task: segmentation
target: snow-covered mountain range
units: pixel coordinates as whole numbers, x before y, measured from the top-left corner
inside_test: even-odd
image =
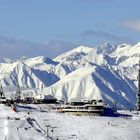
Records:
[[[140,53],[140,43],[133,46],[126,44],[124,44],[117,46],[106,43],[100,46],[92,48],[84,46],[81,46],[70,51],[60,55],[54,59],[46,58],[42,56],[37,57],[33,58],[28,58],[24,57],[19,60],[14,61],[9,59],[1,60],[0,65],[0,76],[1,84],[5,87],[14,87],[18,85],[21,87],[28,88],[40,89],[43,94],[51,94],[58,98],[63,100],[68,101],[76,99],[102,99],[106,102],[112,107],[115,103],[118,108],[134,108],[136,104],[137,81],[138,69],[138,64]]]

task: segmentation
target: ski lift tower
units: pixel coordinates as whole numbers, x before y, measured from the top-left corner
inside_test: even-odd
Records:
[[[2,85],[0,87],[0,97],[1,99],[5,99],[5,97]]]
[[[140,111],[140,60],[139,58],[139,62],[138,75],[138,95],[137,106],[137,110]]]
[[[19,86],[18,84],[15,97],[18,102],[21,98],[21,91]]]

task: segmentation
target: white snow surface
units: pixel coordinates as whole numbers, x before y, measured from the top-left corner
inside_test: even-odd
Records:
[[[17,107],[18,112],[14,112],[11,108],[0,104],[0,112],[1,110],[0,119],[0,139],[3,140],[53,140],[71,140],[69,139],[76,140],[115,140],[139,140],[140,138],[140,116],[139,112],[121,111],[120,113],[124,115],[124,117],[118,117],[92,116],[74,116],[65,114],[61,114],[57,112],[54,110],[49,111],[50,105],[21,105]]]
[[[131,109],[136,107],[137,78],[138,72],[138,64],[140,53],[140,43],[135,44],[137,45],[132,46],[128,44],[124,44],[117,46],[106,43],[100,46],[92,48],[85,46],[81,46],[63,54],[54,59],[46,58],[44,56],[40,56],[33,58],[27,58],[25,57],[15,61],[0,61],[0,81],[2,85],[7,92],[8,87],[14,87],[19,86],[24,89],[29,89],[34,91],[34,89],[38,89],[38,92],[35,92],[35,94],[49,94],[54,96],[59,99],[66,101],[77,98],[84,98],[89,99],[100,98],[104,100],[109,106],[113,106],[114,103],[116,103],[119,109]]]

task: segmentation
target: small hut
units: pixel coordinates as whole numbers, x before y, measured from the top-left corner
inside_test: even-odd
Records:
[[[45,103],[52,104],[56,103],[57,100],[54,96],[50,95],[46,95],[40,94],[36,96],[35,99],[38,103]]]

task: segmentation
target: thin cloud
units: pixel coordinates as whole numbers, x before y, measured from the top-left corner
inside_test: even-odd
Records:
[[[85,31],[81,33],[81,37],[85,38],[86,39],[100,38],[103,39],[108,39],[111,40],[109,39],[114,40],[118,40],[120,39],[116,36],[103,31],[98,31],[88,30],[86,31]]]
[[[80,34],[80,35],[82,39],[83,40],[88,41],[97,40],[97,42],[109,42],[117,44],[122,43],[134,43],[132,39],[129,37],[120,37],[113,34],[111,34],[107,32],[101,31],[87,30],[83,32]]]
[[[122,26],[136,31],[140,32],[140,19],[136,20],[131,20],[125,21],[121,23]]]
[[[46,43],[42,43],[38,44],[39,43],[33,43],[20,40],[16,40],[8,37],[2,36],[0,34],[0,61],[3,58],[11,58],[15,59],[20,58],[23,56],[29,57],[33,57],[42,55],[47,57],[54,58],[62,53],[63,53],[67,51],[76,47],[78,45],[70,42],[59,40],[50,40]]]

